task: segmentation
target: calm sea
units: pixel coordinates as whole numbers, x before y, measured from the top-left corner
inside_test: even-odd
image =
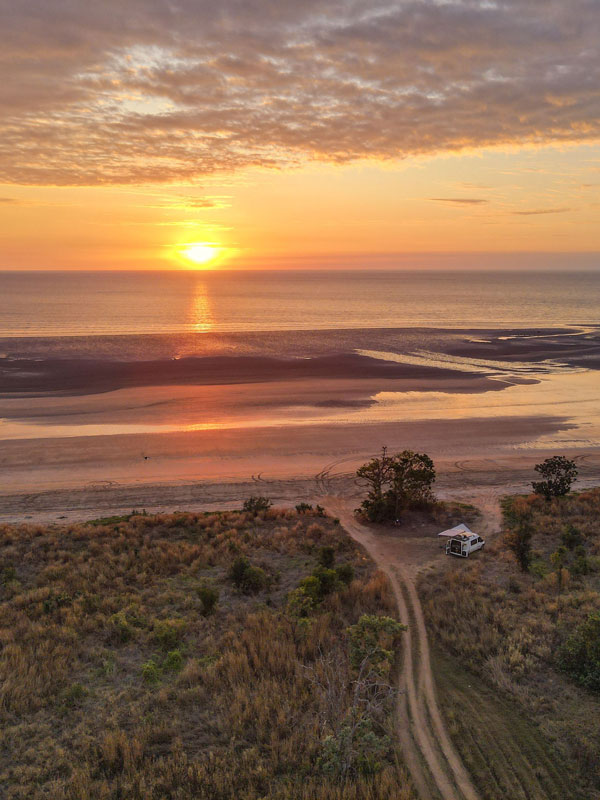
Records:
[[[600,271],[563,273],[437,272],[230,272],[0,272],[0,337],[42,337],[239,332],[382,328],[499,328],[598,324],[600,320]]]

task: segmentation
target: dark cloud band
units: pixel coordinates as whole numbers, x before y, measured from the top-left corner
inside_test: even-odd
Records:
[[[590,141],[600,137],[600,17],[597,0],[495,0],[384,2],[375,0],[222,0],[218,3],[193,0],[110,0],[88,4],[75,0],[0,0],[0,65],[7,78],[0,86],[0,181],[19,183],[69,184],[177,181],[254,165],[284,167],[317,158],[340,163],[366,158],[398,159],[412,155],[486,146]]]

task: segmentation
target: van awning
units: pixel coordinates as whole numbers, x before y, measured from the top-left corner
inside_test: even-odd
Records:
[[[452,528],[443,531],[438,533],[438,537],[451,537],[458,536],[462,534],[466,534],[469,535],[475,533],[470,530],[468,526],[462,523]]]

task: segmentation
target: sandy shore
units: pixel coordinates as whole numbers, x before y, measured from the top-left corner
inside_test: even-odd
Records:
[[[462,491],[475,483],[500,487],[512,474],[513,485],[527,485],[534,465],[546,454],[571,453],[585,465],[587,480],[593,480],[600,451],[599,376],[594,368],[599,348],[597,331],[471,333],[428,332],[428,342],[446,348],[425,355],[418,348],[424,332],[363,331],[363,341],[378,357],[331,351],[353,342],[354,331],[309,332],[286,343],[295,358],[275,357],[280,338],[255,334],[246,341],[247,348],[271,349],[268,356],[226,356],[227,349],[240,344],[233,335],[221,338],[219,355],[172,359],[164,351],[171,339],[154,342],[156,361],[115,361],[118,336],[107,341],[111,358],[89,360],[81,342],[70,345],[77,359],[39,358],[33,341],[25,358],[15,359],[8,350],[0,368],[4,382],[0,402],[0,519],[79,519],[140,508],[155,510],[237,504],[251,493],[268,493],[276,502],[289,503],[324,493],[333,485],[346,496],[354,496],[354,470],[386,444],[391,450],[413,449],[430,454],[438,466],[442,490]],[[384,349],[407,338],[404,353]],[[84,347],[99,348],[95,340]]]
[[[386,444],[392,449],[414,448],[432,454],[439,472],[438,490],[467,498],[473,486],[503,487],[525,485],[534,477],[533,464],[555,450],[514,450],[525,438],[554,433],[569,424],[562,419],[510,418],[493,420],[433,420],[418,422],[342,425],[320,425],[136,435],[5,442],[2,449],[3,486],[0,495],[0,519],[6,521],[49,521],[85,519],[144,508],[150,511],[236,506],[249,494],[268,494],[276,503],[291,504],[333,491],[348,497],[360,495],[353,478],[356,468]],[[568,449],[580,462],[584,480],[600,483],[600,449]]]

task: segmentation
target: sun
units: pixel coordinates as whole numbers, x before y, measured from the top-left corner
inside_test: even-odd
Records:
[[[199,265],[206,265],[214,261],[219,256],[221,248],[218,247],[210,243],[191,243],[184,248],[180,253],[188,260]]]

